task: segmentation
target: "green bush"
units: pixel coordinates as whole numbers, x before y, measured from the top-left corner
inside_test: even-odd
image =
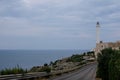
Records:
[[[87,56],[90,56],[95,57],[95,55],[93,51],[89,51],[88,53],[87,51]]]
[[[25,70],[21,68],[18,66],[17,67],[11,68],[7,68],[0,71],[0,74],[3,75],[16,74],[20,74],[27,73],[27,70]]]
[[[111,58],[111,55],[115,53],[114,52],[112,49],[105,49],[103,50],[102,50],[100,54],[98,56],[98,61],[97,59],[98,63],[98,68],[97,73],[97,77],[102,78],[102,80],[108,80],[109,76],[108,68],[108,64]]]
[[[73,55],[66,61],[69,62],[81,62],[83,59],[83,55],[75,54],[77,55]]]
[[[120,80],[120,51],[116,51],[114,55],[113,54],[112,58],[109,63],[109,80]]]
[[[49,66],[45,66],[43,67],[38,71],[41,72],[45,72],[50,73],[51,72],[51,68]]]
[[[102,80],[120,80],[120,51],[116,50],[113,50],[109,48],[110,49],[105,49],[100,52],[102,53],[98,55],[98,60],[97,58],[98,63],[98,67],[97,74],[96,76],[100,78],[102,78]]]

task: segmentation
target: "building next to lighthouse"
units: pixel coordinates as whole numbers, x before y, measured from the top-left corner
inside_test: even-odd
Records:
[[[100,24],[101,23],[97,22],[96,27],[96,48],[94,50],[96,58],[97,58],[97,55],[102,52],[100,51],[106,48],[111,48],[116,50],[120,50],[120,41],[112,42],[106,42],[100,41]]]

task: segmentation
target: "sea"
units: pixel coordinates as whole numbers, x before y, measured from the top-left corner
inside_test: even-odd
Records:
[[[18,64],[19,66],[20,67],[24,69],[29,69],[33,67],[34,66],[41,66],[45,64],[45,63],[49,64],[52,60],[54,63],[54,61],[64,58],[72,56],[74,54],[81,54],[88,51],[89,50],[0,50],[0,70],[7,68],[12,68],[17,66]]]

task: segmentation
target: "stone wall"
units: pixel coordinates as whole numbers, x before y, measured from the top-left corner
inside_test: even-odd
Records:
[[[96,48],[94,50],[96,58],[97,58],[98,53],[101,53],[101,49],[102,50],[106,48],[110,48],[118,50],[120,50],[120,41],[114,42],[104,42],[100,41],[102,42],[96,44]]]

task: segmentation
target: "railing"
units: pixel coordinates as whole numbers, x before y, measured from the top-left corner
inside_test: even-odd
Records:
[[[46,76],[47,76],[49,75],[45,72],[36,72],[32,73],[28,73],[22,74],[18,74],[4,75],[0,75],[0,80],[22,80],[31,79],[40,78]]]

